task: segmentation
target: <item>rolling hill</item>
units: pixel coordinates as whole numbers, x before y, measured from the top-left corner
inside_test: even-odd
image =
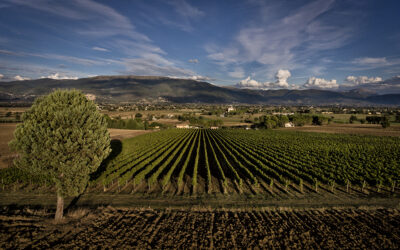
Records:
[[[367,91],[361,91],[353,90],[340,92],[314,89],[300,90],[290,90],[286,89],[274,90],[260,90],[240,89],[229,87],[221,87],[206,82],[184,79],[179,79],[164,77],[142,76],[96,76],[98,77],[84,78],[76,80],[67,80],[41,79],[20,81],[0,82],[0,102],[31,102],[38,96],[46,94],[56,89],[79,89],[86,93],[94,94],[99,102],[115,103],[130,102],[161,102],[184,103],[237,103],[283,105],[400,105],[400,94],[395,94],[377,95]]]

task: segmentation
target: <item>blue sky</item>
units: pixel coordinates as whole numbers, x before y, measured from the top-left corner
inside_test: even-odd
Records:
[[[400,74],[400,0],[364,0],[268,1],[256,0],[228,1],[150,0],[120,1],[70,0],[66,1],[36,0],[0,0],[0,77],[2,81],[42,78],[77,78],[99,75],[156,75],[204,80],[219,85],[234,85],[255,88],[318,88],[333,89],[343,86],[377,82]]]

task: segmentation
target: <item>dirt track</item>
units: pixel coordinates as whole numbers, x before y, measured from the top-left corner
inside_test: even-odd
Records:
[[[400,247],[400,211],[391,209],[347,209],[275,210],[187,210],[119,209],[109,207],[93,210],[80,210],[70,213],[64,223],[56,225],[52,223],[52,214],[44,210],[0,210],[0,248],[103,248],[107,247],[116,248],[136,247],[141,249],[168,248],[251,248],[257,247],[266,248],[300,248],[304,249],[317,248],[348,248],[353,249],[390,248],[394,249]]]

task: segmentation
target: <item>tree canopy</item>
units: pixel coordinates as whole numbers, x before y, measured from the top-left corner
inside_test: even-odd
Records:
[[[47,175],[54,181],[59,199],[69,196],[77,196],[84,191],[88,183],[91,173],[95,171],[110,152],[110,138],[105,118],[97,109],[93,101],[88,100],[83,93],[75,90],[58,90],[46,96],[37,98],[32,106],[22,117],[23,123],[17,126],[14,135],[15,139],[10,143],[11,147],[17,151],[19,156],[15,161],[16,166],[27,170],[32,173]]]

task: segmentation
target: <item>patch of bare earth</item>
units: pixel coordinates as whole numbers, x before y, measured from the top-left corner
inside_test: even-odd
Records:
[[[117,139],[121,140],[138,136],[144,134],[156,131],[157,130],[138,130],[120,129],[107,129],[109,130],[111,139]]]
[[[63,223],[55,224],[52,220],[52,213],[44,210],[18,210],[0,209],[0,249],[29,248],[141,248],[256,248],[295,248],[308,249],[320,248],[327,249],[346,248],[369,249],[373,248],[384,249],[397,249],[400,245],[400,211],[396,209],[364,208],[360,209],[303,209],[299,210],[282,208],[234,210],[230,209],[162,209],[158,210],[141,208],[133,209],[117,209],[109,207],[68,213]]]

